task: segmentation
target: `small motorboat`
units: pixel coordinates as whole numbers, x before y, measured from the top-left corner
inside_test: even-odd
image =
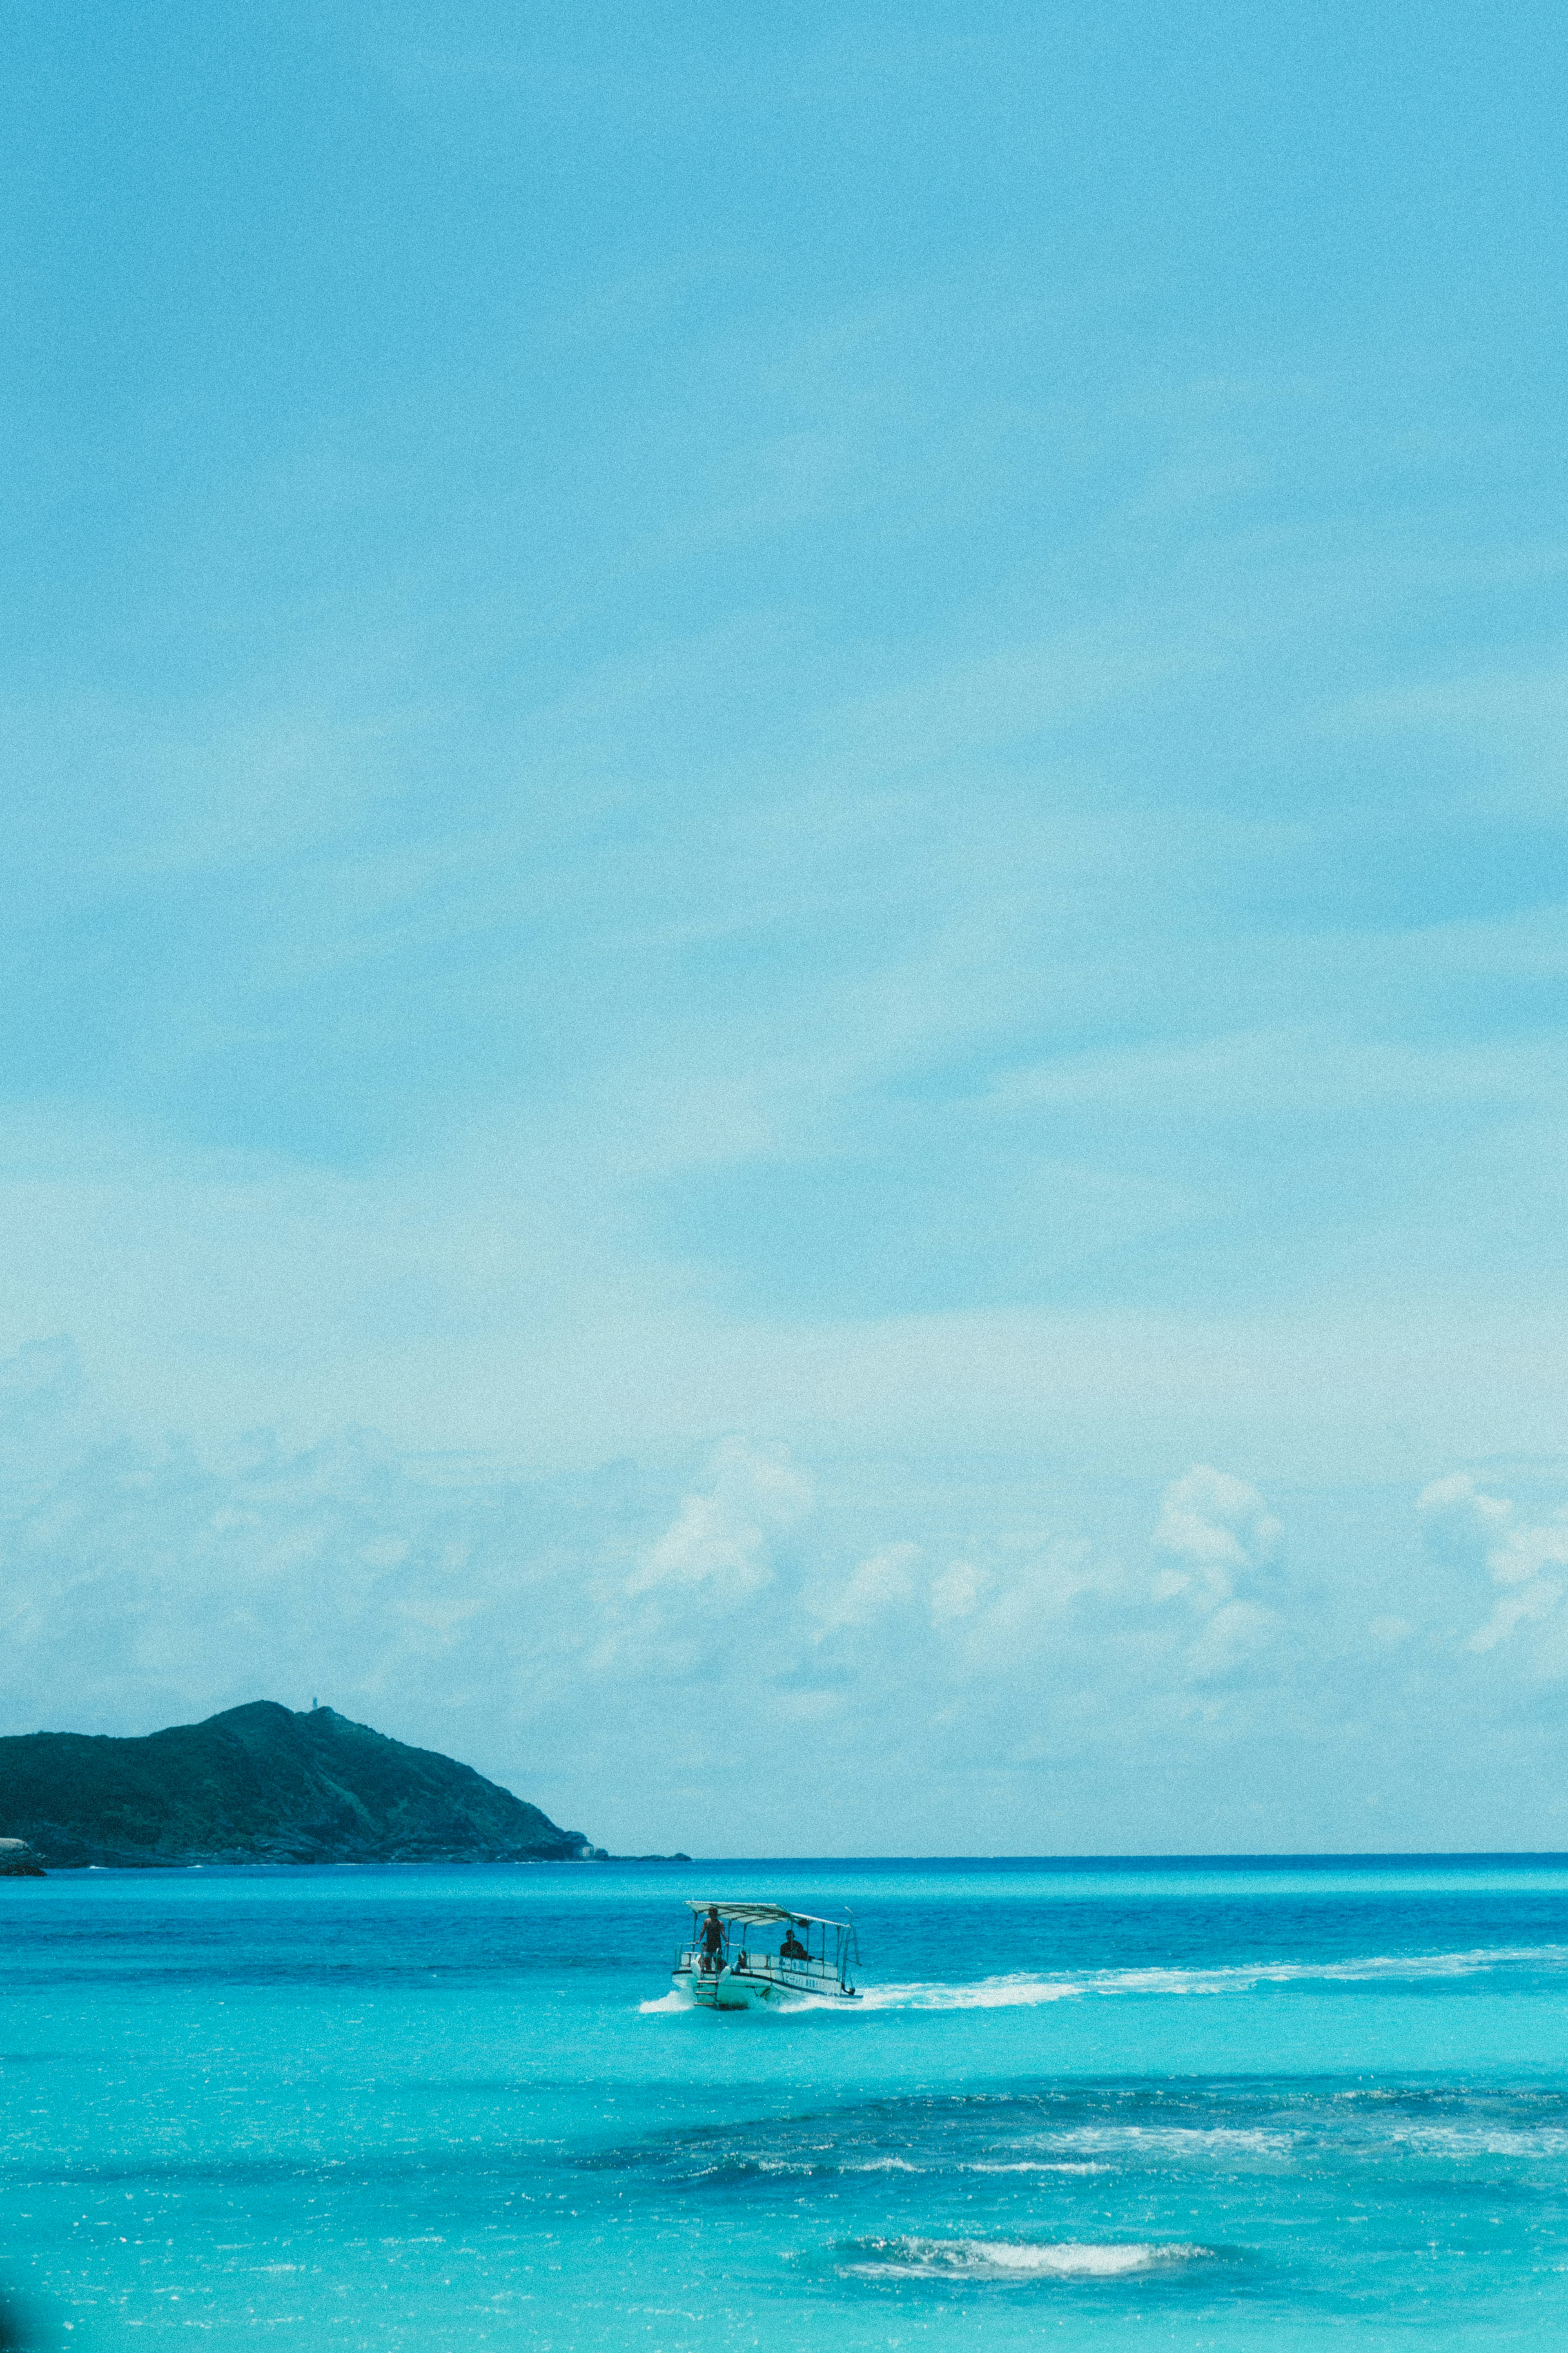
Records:
[[[848,1972],[859,1961],[853,1917],[837,1920],[802,1915],[773,1903],[732,1903],[687,1898],[694,1917],[692,1940],[677,1952],[671,1984],[700,2006],[721,2010],[767,2009],[803,1996],[837,2004],[860,2000]]]

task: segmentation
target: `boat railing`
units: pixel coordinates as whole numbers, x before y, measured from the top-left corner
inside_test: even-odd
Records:
[[[750,1954],[743,1948],[727,1957],[728,1965],[735,1974],[748,1976],[805,1990],[847,1987],[847,1971],[836,1961],[816,1954],[803,1958],[786,1958],[768,1953]],[[675,1968],[704,1975],[705,1957],[699,1946],[690,1945],[677,1951]]]

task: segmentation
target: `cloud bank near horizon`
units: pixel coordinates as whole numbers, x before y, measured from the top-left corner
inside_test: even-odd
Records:
[[[576,1827],[625,1849],[681,1844],[711,1852],[799,1849],[803,1820],[831,1852],[1289,1845],[1291,1804],[1249,1810],[1246,1760],[1296,1742],[1331,1844],[1370,1843],[1361,1776],[1429,1768],[1427,1706],[1441,1707],[1446,1745],[1484,1739],[1516,1696],[1478,1655],[1555,1608],[1562,1522],[1525,1522],[1461,1473],[1420,1495],[1428,1562],[1373,1589],[1358,1568],[1337,1594],[1298,1561],[1282,1518],[1247,1481],[1202,1463],[1146,1493],[1117,1530],[1096,1525],[1096,1499],[1044,1482],[1033,1524],[1001,1524],[970,1493],[967,1534],[952,1535],[953,1497],[891,1482],[873,1504],[889,1536],[872,1546],[834,1479],[774,1446],[724,1440],[685,1479],[621,1462],[574,1480],[524,1481],[450,1458],[411,1455],[365,1430],[293,1451],[259,1433],[215,1460],[174,1439],[149,1446],[95,1412],[72,1349],[37,1345],[0,1368],[0,1728],[142,1731],[265,1695],[302,1706],[316,1695],[401,1737],[459,1754]],[[1500,1634],[1474,1635],[1476,1609],[1492,1581],[1519,1601]],[[1531,1676],[1568,1673],[1568,1652],[1535,1651]],[[1452,1584],[1435,1610],[1431,1575],[1442,1564]],[[1381,1711],[1384,1737],[1368,1746],[1366,1717]],[[1396,1820],[1425,1820],[1405,1791]],[[1411,1688],[1390,1704],[1390,1669]]]

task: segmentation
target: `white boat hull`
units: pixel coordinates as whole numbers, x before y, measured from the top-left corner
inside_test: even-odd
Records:
[[[835,1978],[816,1971],[781,1972],[758,1967],[741,1971],[727,1964],[716,1972],[678,1966],[672,1976],[672,1988],[687,1994],[697,2006],[721,2010],[763,2010],[784,2006],[793,2000],[807,2000],[850,2005],[861,1998]]]

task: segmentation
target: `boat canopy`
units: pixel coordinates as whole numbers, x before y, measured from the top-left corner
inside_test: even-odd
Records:
[[[685,1900],[694,1914],[702,1915],[711,1910],[723,1921],[737,1921],[749,1925],[763,1925],[788,1922],[797,1926],[819,1926],[838,1930],[847,1926],[848,1922],[797,1914],[774,1903],[731,1903],[689,1898]]]

